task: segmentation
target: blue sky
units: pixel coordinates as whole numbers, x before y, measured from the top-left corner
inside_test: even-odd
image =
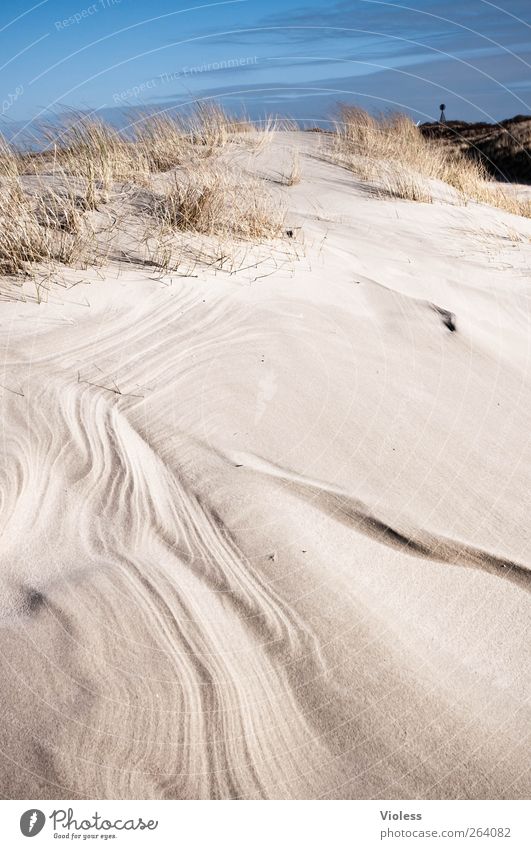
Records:
[[[440,101],[447,103],[447,117],[492,121],[531,110],[531,0],[395,0],[343,0],[325,3],[314,0],[230,0],[214,3],[172,0],[4,0],[0,5],[0,60],[2,87],[1,128],[17,128],[64,106],[116,113],[127,107],[178,108],[195,98],[216,97],[236,112],[245,109],[253,118],[273,112],[311,121],[325,121],[338,101],[356,102],[372,110],[405,109],[417,120],[436,118]]]

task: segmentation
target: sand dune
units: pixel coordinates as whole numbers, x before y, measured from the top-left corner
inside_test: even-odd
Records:
[[[297,231],[297,245],[286,261],[228,276],[203,270],[196,279],[153,280],[140,270],[110,268],[105,279],[52,290],[47,304],[2,303],[0,390],[3,458],[0,477],[1,788],[6,798],[518,798],[528,794],[529,595],[531,560],[528,502],[531,480],[530,292],[531,222],[480,205],[420,204],[374,198],[351,174],[320,159],[316,138],[281,133],[271,149],[253,159],[255,169],[272,178],[295,145],[301,149],[302,182],[277,189],[289,202],[288,224]]]

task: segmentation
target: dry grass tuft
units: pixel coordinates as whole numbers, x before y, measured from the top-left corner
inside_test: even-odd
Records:
[[[59,207],[47,202],[36,201],[23,192],[18,183],[14,182],[3,186],[0,191],[0,273],[12,276],[29,274],[33,264],[47,262],[69,265],[86,262],[87,245],[92,235],[77,217],[78,213],[74,206],[67,207],[63,199]]]
[[[298,149],[296,149],[293,154],[292,159],[291,168],[289,172],[282,181],[284,186],[285,185],[289,187],[299,184],[301,180],[301,174],[300,157]]]
[[[134,139],[137,146],[142,152],[150,172],[164,172],[184,164],[215,156],[221,150],[231,143],[245,143],[257,152],[272,140],[276,127],[273,121],[265,122],[263,127],[255,127],[245,119],[239,120],[227,114],[222,108],[215,104],[199,105],[191,115],[184,117],[157,115],[142,118],[137,121],[134,128]]]
[[[6,141],[3,136],[0,135],[0,183],[18,178],[20,169],[20,158],[10,145]]]
[[[60,192],[39,182],[30,189],[25,185],[22,172],[27,166],[27,159],[1,140],[0,145],[0,273],[11,276],[31,274],[33,264],[46,263],[69,265],[84,264],[90,259],[94,233],[83,215],[78,196],[69,189]]]
[[[266,121],[258,129],[246,120],[237,120],[215,104],[201,105],[187,117],[145,116],[126,135],[101,121],[82,114],[70,113],[63,125],[44,128],[42,134],[46,147],[41,153],[22,153],[12,149],[0,136],[0,273],[8,275],[29,275],[36,264],[87,264],[107,255],[98,236],[90,224],[92,212],[98,218],[100,207],[112,199],[123,206],[126,193],[132,190],[135,196],[144,189],[153,197],[152,183],[156,174],[180,168],[169,189],[154,199],[149,220],[165,237],[158,243],[166,245],[175,231],[189,231],[246,240],[274,237],[281,232],[281,213],[270,202],[260,181],[252,181],[230,172],[219,164],[219,154],[227,145],[243,141],[256,151],[270,141],[276,129],[276,121]],[[107,218],[120,231],[122,218],[115,210]],[[143,222],[128,221],[133,228]]]
[[[154,218],[162,227],[175,231],[190,231],[207,235],[225,236],[245,240],[275,238],[280,235],[284,216],[277,204],[273,204],[262,183],[257,180],[237,176],[221,164],[207,164],[191,173],[175,174],[171,184],[164,193],[154,198],[151,210]]]
[[[531,200],[519,197],[514,193],[493,181],[485,187],[483,196],[479,196],[474,199],[503,210],[514,215],[529,218],[531,218]]]
[[[130,181],[146,186],[151,174],[170,170],[192,160],[210,157],[230,143],[245,139],[254,147],[259,147],[271,140],[275,129],[273,121],[266,122],[262,128],[256,128],[245,119],[239,120],[228,114],[217,104],[199,104],[193,112],[186,116],[152,115],[139,117],[127,135],[99,120],[80,114],[70,113],[64,126],[44,128],[42,132],[47,151],[41,158],[41,166],[59,168],[66,173],[82,178],[91,189],[94,198],[109,191],[113,183]],[[38,157],[32,157],[29,161],[33,169],[37,167]]]
[[[236,134],[253,132],[253,125],[246,119],[239,120],[228,114],[220,105],[213,103],[206,104],[199,104],[186,123],[190,139],[193,144],[202,146],[208,149],[224,147]]]
[[[439,145],[424,136],[418,128],[407,116],[400,114],[375,117],[356,107],[342,106],[333,141],[333,157],[354,172],[363,180],[372,181],[383,180],[383,193],[391,196],[420,201],[432,200],[426,181],[439,180],[455,189],[461,202],[466,203],[470,200],[488,204],[520,216],[531,217],[531,203],[527,200],[522,200],[498,183],[494,182],[481,162],[470,158],[458,151],[448,147]]]
[[[87,208],[96,209],[108,200],[109,194],[115,182],[133,181],[145,185],[150,172],[148,160],[144,148],[123,137],[118,131],[102,122],[79,115],[62,128],[52,127],[42,132],[47,143],[47,152],[43,158],[43,165],[54,174],[60,173],[75,178],[81,187],[85,197]],[[33,168],[37,166],[38,159],[33,161]]]
[[[41,226],[67,232],[73,235],[80,235],[86,222],[83,213],[83,205],[77,196],[68,190],[60,192],[53,189],[45,189],[42,195],[37,198],[35,205],[35,213]]]
[[[420,179],[416,174],[405,167],[396,164],[391,167],[384,167],[380,172],[380,177],[381,187],[377,193],[383,197],[393,197],[418,202],[431,203],[433,199],[425,180]]]
[[[155,115],[137,122],[134,128],[134,138],[136,146],[143,152],[149,172],[155,173],[168,171],[182,164],[190,159],[192,152],[191,140],[186,128],[179,120],[162,115]]]

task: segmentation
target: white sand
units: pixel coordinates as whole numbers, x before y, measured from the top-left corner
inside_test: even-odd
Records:
[[[0,783],[2,796],[16,798],[318,798],[515,798],[529,794],[529,600],[531,455],[531,223],[482,206],[427,205],[374,198],[351,174],[319,159],[316,136],[284,135],[255,163],[261,174],[281,170],[295,144],[302,148],[302,183],[279,190],[289,202],[288,225],[296,227],[297,247],[280,246],[270,262],[232,276],[197,270],[198,278],[149,279],[148,272],[110,268],[105,279],[52,290],[48,303],[0,303],[1,510],[0,671]],[[451,333],[434,305],[455,315],[456,331]]]

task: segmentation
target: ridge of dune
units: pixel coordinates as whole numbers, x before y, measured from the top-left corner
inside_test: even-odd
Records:
[[[528,795],[529,575],[531,552],[527,505],[531,474],[529,354],[531,222],[480,205],[416,204],[372,198],[350,173],[319,158],[317,140],[300,133],[283,133],[248,166],[272,179],[297,146],[303,159],[300,185],[278,188],[290,204],[288,223],[298,232],[296,252],[287,260],[229,276],[201,269],[196,279],[151,279],[139,269],[109,269],[105,279],[51,292],[48,303],[3,303],[0,322],[2,446],[0,496],[1,786],[11,798],[518,798]]]

